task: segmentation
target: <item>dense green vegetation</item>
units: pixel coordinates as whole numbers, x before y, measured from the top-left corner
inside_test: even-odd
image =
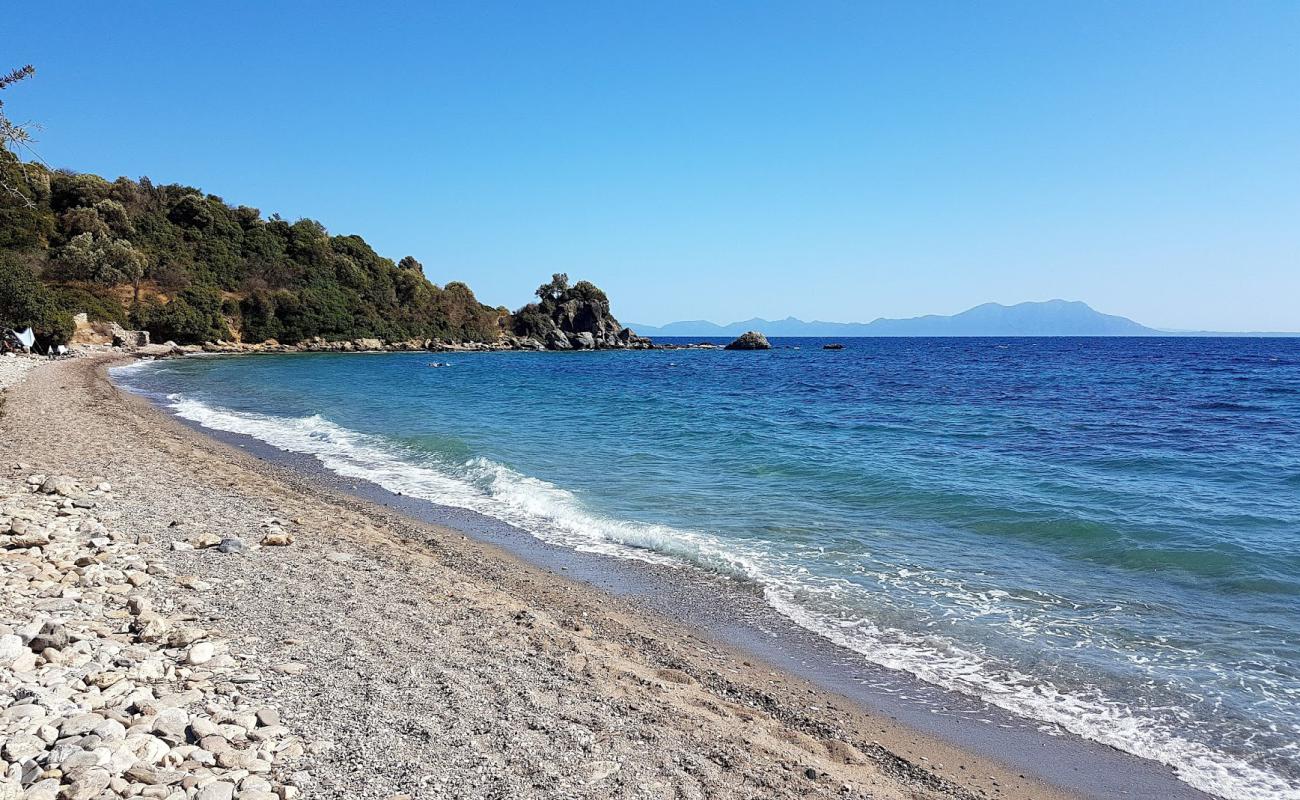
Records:
[[[602,314],[609,315],[609,302],[605,293],[589,281],[580,281],[570,286],[567,273],[556,273],[549,282],[543,284],[534,292],[539,302],[526,305],[514,313],[510,320],[511,329],[518,335],[536,338],[545,341],[551,331],[557,328],[555,320],[562,315],[561,308],[572,301],[598,304]]]
[[[32,327],[45,343],[65,341],[73,330],[73,315],[85,311],[91,320],[133,325],[150,331],[155,339],[184,343],[241,337],[243,341],[376,338],[388,340],[435,339],[490,341],[498,338],[500,312],[477,302],[465,283],[450,283],[440,288],[425,279],[420,263],[409,256],[396,263],[380,256],[359,236],[330,236],[320,223],[306,219],[290,222],[245,206],[232,207],[218,197],[185,185],[155,185],[147,178],[110,180],[23,162],[12,151],[28,147],[28,130],[8,120],[0,100],[0,327]],[[35,74],[29,65],[0,77],[0,90]]]
[[[196,342],[241,336],[244,341],[279,340],[288,344],[318,336],[330,340],[373,337],[394,341],[412,339],[495,340],[499,312],[478,302],[462,282],[436,287],[425,278],[419,263],[409,256],[397,264],[380,256],[359,236],[332,236],[315,220],[263,219],[257,209],[230,205],[193,187],[118,179],[114,181],[22,163],[8,151],[0,151],[0,180],[15,191],[0,193],[0,275],[7,290],[0,297],[0,325],[33,325],[42,336],[56,340],[68,334],[70,314],[85,311],[95,318],[123,321],[151,331],[156,340]]]
[[[318,337],[329,341],[376,338],[394,342],[411,340],[496,341],[503,329],[565,349],[578,332],[589,332],[585,346],[626,346],[631,332],[620,332],[603,291],[583,280],[570,287],[566,275],[557,274],[537,291],[538,301],[513,314],[478,303],[467,285],[454,281],[439,288],[425,278],[421,264],[409,255],[396,263],[380,256],[359,236],[331,236],[320,223],[305,218],[292,223],[275,215],[265,220],[256,208],[228,205],[221,198],[181,184],[156,185],[147,178],[110,180],[22,161],[14,152],[28,147],[28,131],[6,117],[0,100],[0,327],[34,328],[43,344],[64,342],[74,333],[73,315],[85,312],[90,320],[149,330],[154,340],[187,343],[235,339],[256,343],[273,339],[289,345]],[[31,76],[35,70],[27,66],[0,77],[0,90]]]

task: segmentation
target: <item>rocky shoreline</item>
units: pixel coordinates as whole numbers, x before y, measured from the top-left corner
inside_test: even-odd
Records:
[[[548,347],[536,341],[506,336],[496,342],[488,343],[481,342],[419,341],[386,342],[378,339],[361,339],[336,341],[314,340],[297,344],[284,344],[273,341],[250,343],[221,341],[192,345],[179,345],[173,342],[138,345],[80,345],[72,351],[74,355],[89,355],[118,353],[149,357],[160,357],[205,354],[353,353],[420,352],[438,353],[541,352],[588,351],[616,349],[609,347],[590,347],[558,348]],[[635,350],[723,350],[722,345],[705,342],[685,344],[657,344],[645,339],[617,349]]]
[[[574,337],[571,346],[562,347],[533,338],[504,333],[496,342],[459,342],[448,340],[413,340],[390,342],[375,338],[332,341],[319,338],[296,344],[283,344],[272,340],[260,343],[214,342],[187,346],[165,345],[181,352],[234,353],[348,352],[474,352],[623,349],[627,350],[654,349],[655,345],[650,340],[630,335],[624,339],[597,342],[590,337]]]

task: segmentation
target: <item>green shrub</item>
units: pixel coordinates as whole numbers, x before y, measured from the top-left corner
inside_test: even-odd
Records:
[[[72,315],[58,306],[48,289],[39,281],[30,269],[12,254],[0,253],[0,327],[21,330],[31,327],[43,345],[65,343],[71,336],[74,330]]]
[[[99,294],[83,286],[66,285],[49,286],[49,292],[55,306],[71,315],[86,313],[89,321],[115,322],[124,326],[130,324],[127,312],[116,298],[110,295]]]
[[[221,315],[222,301],[219,291],[209,288],[188,288],[168,302],[151,301],[135,308],[133,322],[138,327],[149,331],[153,340],[158,342],[173,341],[182,344],[192,344],[229,338],[229,332]]]

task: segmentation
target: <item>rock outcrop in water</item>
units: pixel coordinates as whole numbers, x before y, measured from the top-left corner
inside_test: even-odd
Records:
[[[604,292],[588,281],[580,281],[570,287],[566,273],[556,273],[550,282],[541,286],[536,293],[540,302],[524,306],[505,320],[507,329],[502,337],[521,349],[554,350],[645,349],[653,346],[649,339],[637,336],[631,329],[621,325],[611,312],[609,301]]]
[[[762,350],[771,349],[771,345],[767,338],[761,333],[756,331],[750,331],[745,333],[726,346],[726,350]]]

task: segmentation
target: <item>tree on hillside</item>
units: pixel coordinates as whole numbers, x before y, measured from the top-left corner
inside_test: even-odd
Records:
[[[569,279],[567,273],[555,273],[552,277],[551,281],[540,286],[535,293],[537,297],[545,303],[547,301],[558,302],[565,294],[569,288]]]
[[[30,126],[14,123],[5,115],[3,100],[0,100],[0,149],[15,150],[26,146],[30,139]],[[0,76],[0,91],[34,74],[35,70],[32,65],[26,65]],[[25,205],[34,206],[34,201],[17,187],[0,177],[0,190],[20,199]]]

